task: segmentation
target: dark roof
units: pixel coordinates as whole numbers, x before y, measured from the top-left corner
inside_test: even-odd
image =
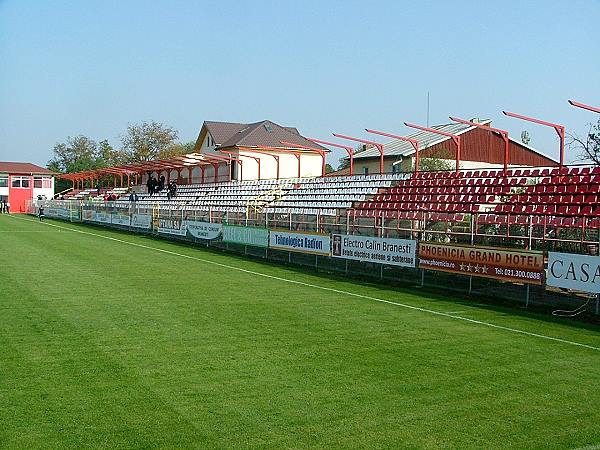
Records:
[[[250,124],[244,124],[220,122],[205,122],[206,129],[208,130],[218,146],[224,148],[239,146],[242,147],[270,147],[289,148],[292,146],[280,144],[282,141],[327,151],[327,149],[303,137],[295,127],[284,127],[268,120],[263,121]]]
[[[55,172],[45,168],[30,163],[12,162],[0,162],[0,173],[19,174],[55,174]]]
[[[204,125],[214,140],[216,145],[220,145],[241,130],[248,126],[247,124],[235,123],[223,122],[205,121]]]

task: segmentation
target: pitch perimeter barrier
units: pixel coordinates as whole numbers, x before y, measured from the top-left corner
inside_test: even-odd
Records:
[[[131,204],[84,204],[66,201],[52,201],[47,203],[45,211],[47,217],[106,226],[138,233],[151,233],[163,238],[179,240],[285,263],[314,268],[323,271],[370,279],[386,284],[402,286],[418,286],[477,295],[527,306],[557,307],[575,309],[585,304],[585,310],[600,315],[600,256],[550,251],[532,251],[465,243],[441,242],[420,239],[416,236],[370,236],[361,234],[362,229],[352,229],[337,222],[312,222],[315,227],[299,227],[307,217],[284,221],[266,216],[258,220],[249,220],[247,215],[232,215],[192,210],[167,210],[138,208]]]

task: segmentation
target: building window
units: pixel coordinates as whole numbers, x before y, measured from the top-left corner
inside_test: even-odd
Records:
[[[34,176],[33,183],[33,187],[37,189],[44,188],[51,188],[52,186],[52,178],[50,177]]]
[[[363,175],[367,175],[369,174],[369,170],[368,167],[364,166],[363,167]]]
[[[12,188],[29,188],[30,186],[30,177],[22,176],[13,176],[12,179]]]
[[[0,175],[0,187],[8,187],[8,175]]]

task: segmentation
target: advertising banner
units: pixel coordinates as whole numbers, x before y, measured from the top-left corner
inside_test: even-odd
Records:
[[[195,221],[186,221],[184,224],[187,230],[187,236],[201,239],[212,240],[219,238],[222,233],[222,224],[218,223],[214,223]]]
[[[70,217],[72,221],[74,220],[78,221],[81,220],[81,210],[78,206],[77,208],[75,208],[70,211],[71,217]]]
[[[499,279],[499,280],[532,284],[542,284],[544,269],[544,260],[542,252],[532,252],[489,247],[476,247],[451,244],[420,242],[419,247],[419,268],[455,273],[466,275]]]
[[[360,261],[394,265],[406,267],[416,267],[416,241],[412,240],[389,238],[382,238],[363,236],[332,234],[332,257],[350,259]]]
[[[52,208],[46,207],[44,210],[44,212],[45,216],[53,218],[57,218],[60,217],[58,208],[50,207]]]
[[[129,226],[130,224],[130,219],[129,215],[126,214],[128,213],[112,213],[112,224],[120,225],[125,226]]]
[[[96,221],[96,212],[92,210],[83,210],[83,215],[82,219],[85,221]]]
[[[246,245],[261,247],[268,247],[269,239],[269,232],[267,228],[238,226],[224,225],[223,228],[223,241],[225,242]]]
[[[70,219],[71,215],[69,209],[64,207],[58,206],[54,207],[46,207],[44,208],[44,212],[45,216],[50,217],[65,219]]]
[[[326,234],[303,232],[296,232],[281,230],[270,230],[269,235],[269,247],[271,248],[290,251],[315,254],[328,256],[330,253],[330,236]]]
[[[150,229],[151,227],[152,220],[152,216],[148,214],[133,214],[131,217],[131,226],[133,227],[146,229]]]
[[[591,256],[565,253],[549,252],[548,257],[547,285],[552,286],[576,290],[591,293],[600,293],[600,256]]]
[[[158,232],[164,234],[176,235],[181,236],[186,236],[186,231],[185,222],[178,218],[171,218],[173,219],[165,218],[161,218],[158,222]]]
[[[108,224],[112,223],[112,219],[110,213],[96,211],[93,220],[97,222],[104,223],[108,223]]]

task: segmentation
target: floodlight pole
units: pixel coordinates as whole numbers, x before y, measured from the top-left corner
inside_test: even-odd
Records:
[[[577,102],[573,100],[568,100],[569,103],[573,106],[588,110],[593,112],[600,113],[600,108],[595,107],[578,102]]]
[[[515,118],[547,126],[554,128],[558,135],[560,140],[560,151],[559,166],[562,167],[564,166],[564,157],[565,135],[565,127],[561,125],[522,115],[511,112],[506,111],[502,111],[504,115]]]
[[[419,144],[417,140],[410,138],[380,131],[370,129],[366,129],[367,132],[370,133],[397,139],[408,142],[412,145],[415,150],[415,172],[419,172],[420,165]]]
[[[353,174],[353,165],[354,149],[351,147],[318,139],[308,138],[309,140],[313,142],[330,146],[343,149],[347,152],[350,160],[350,167],[349,167],[351,177]]]
[[[418,129],[422,131],[425,131],[445,136],[450,137],[456,145],[457,149],[456,154],[456,173],[460,172],[459,171],[461,152],[461,139],[459,135],[456,135],[436,129],[413,124],[411,123],[404,122],[405,126],[412,128]]]
[[[376,147],[380,154],[380,169],[379,173],[382,174],[384,173],[384,148],[383,144],[372,141],[362,139],[348,136],[334,133],[331,133],[336,137],[366,144],[373,145]]]
[[[477,127],[478,128],[498,133],[504,141],[505,145],[504,164],[503,175],[506,176],[508,167],[509,153],[509,135],[507,131],[491,127],[488,125],[478,123],[450,116],[449,118],[453,121],[464,124]]]

